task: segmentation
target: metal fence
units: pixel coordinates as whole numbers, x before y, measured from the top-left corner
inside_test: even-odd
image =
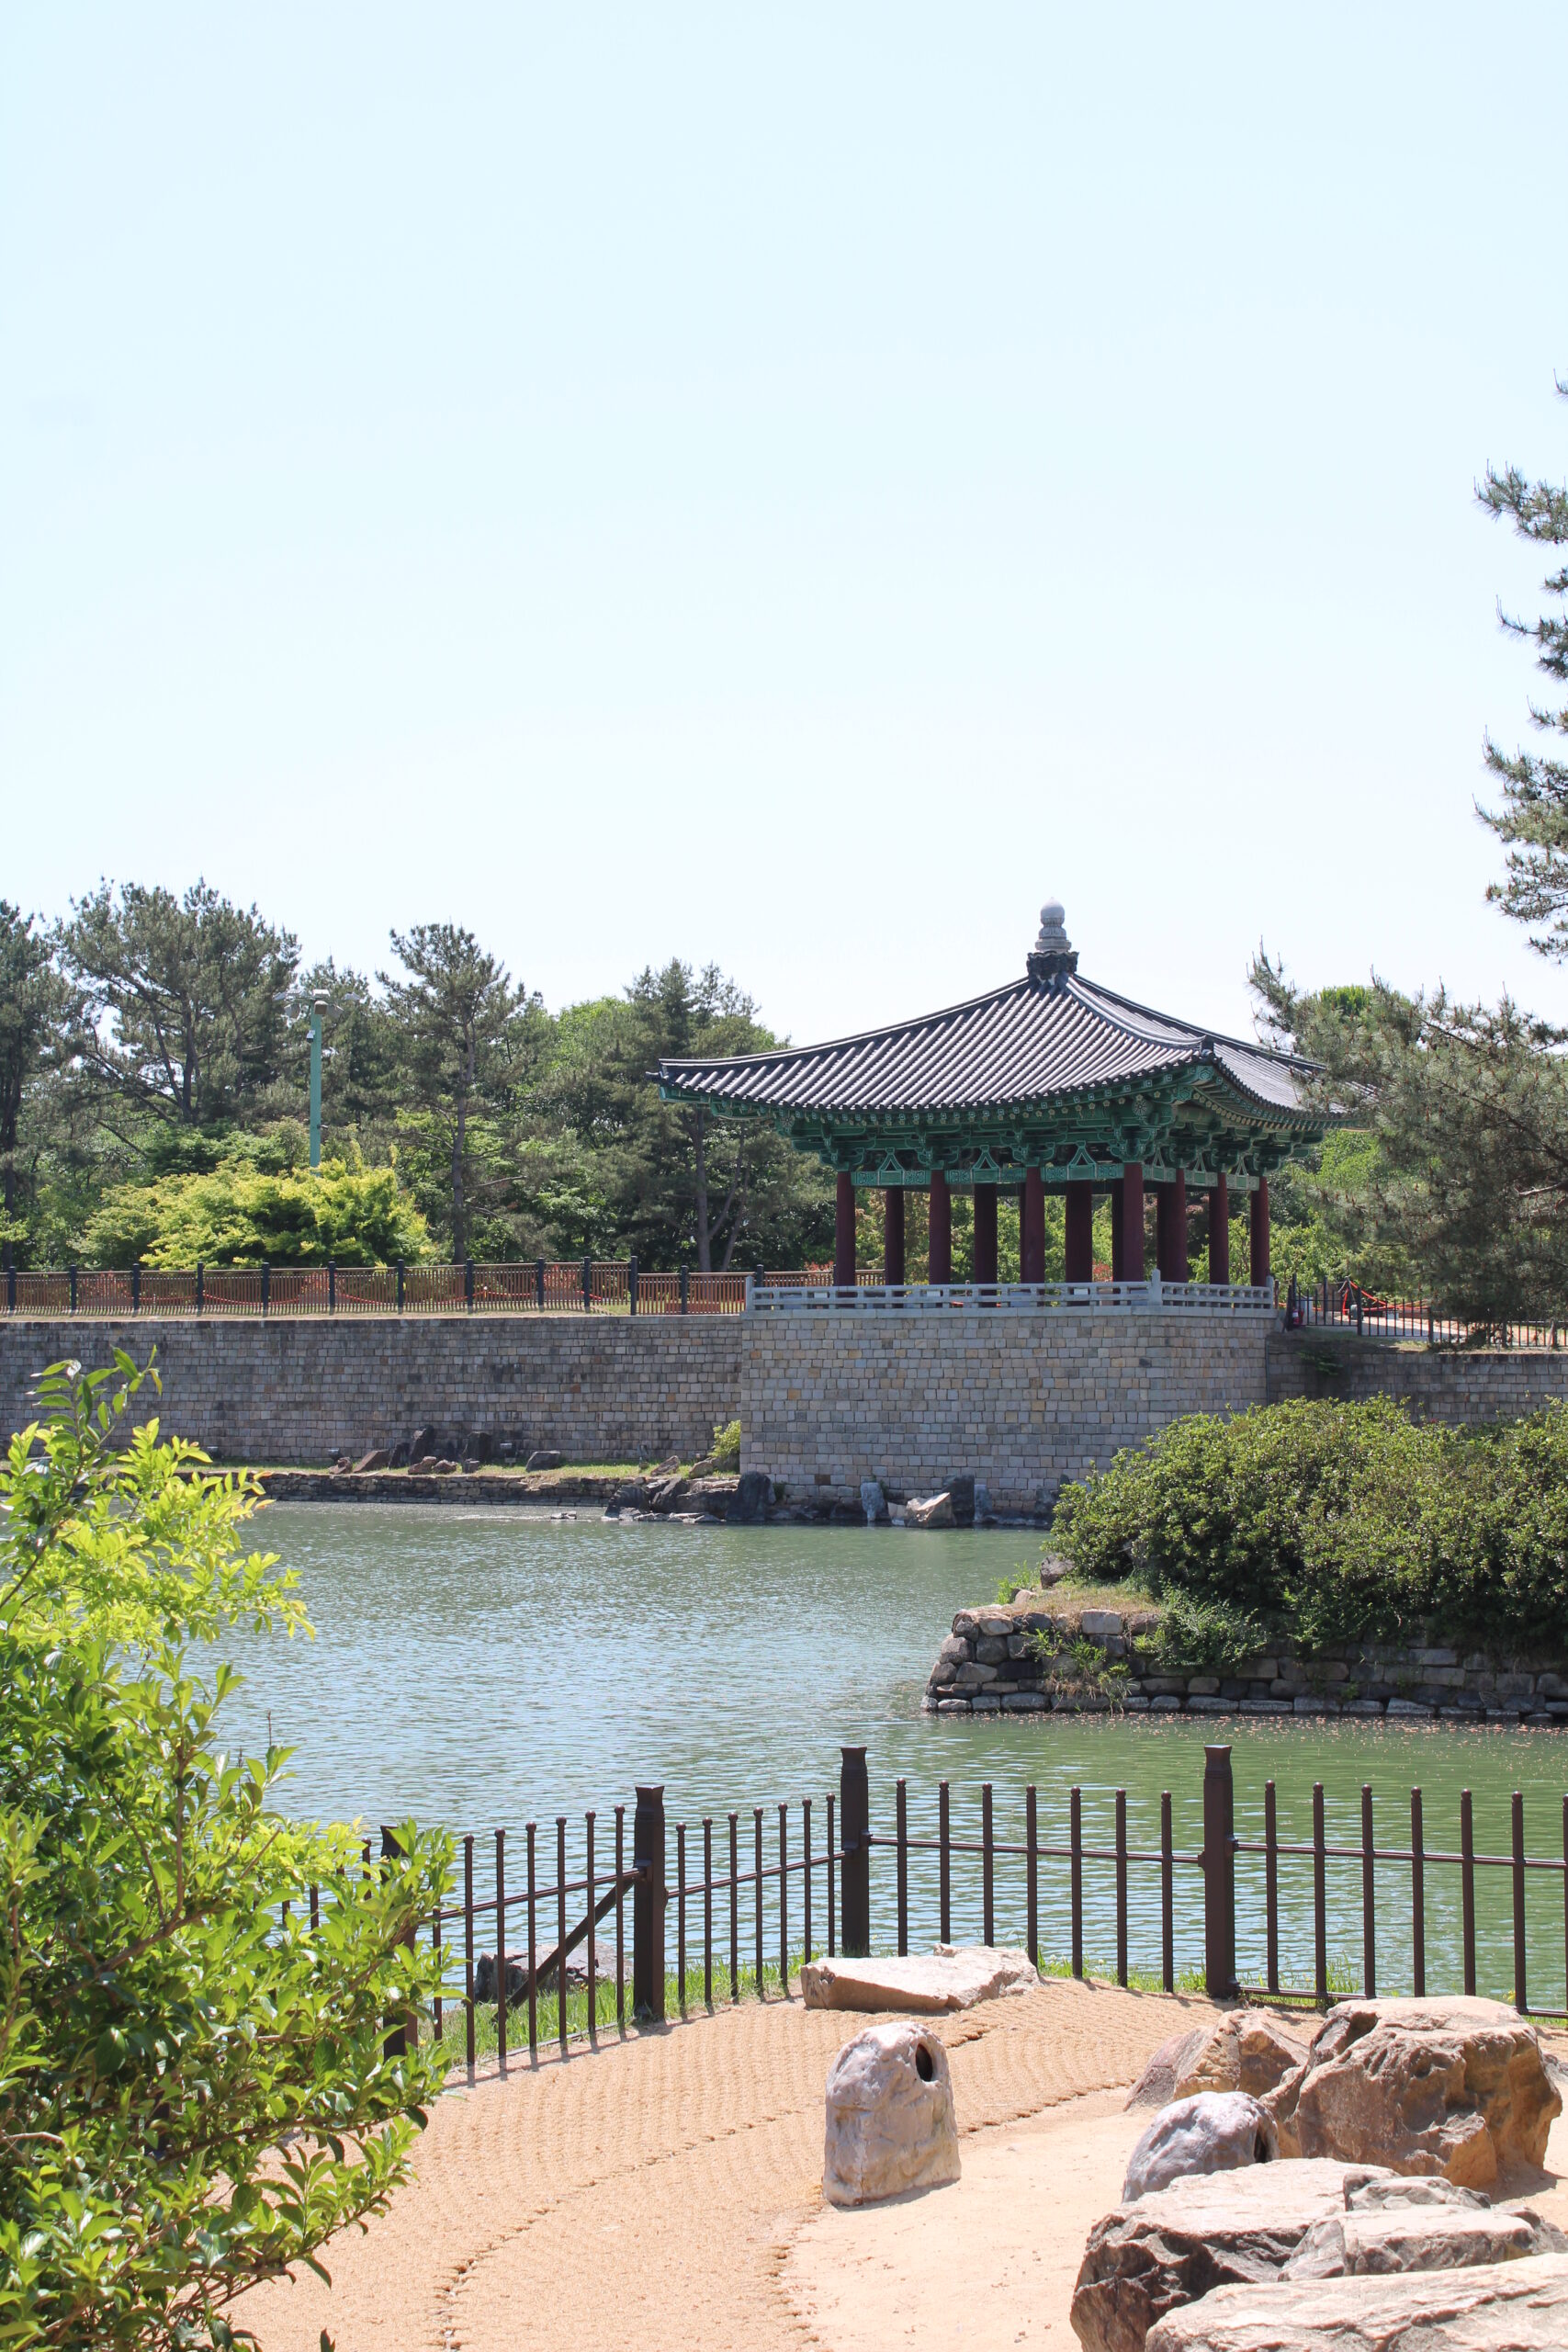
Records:
[[[1562,1851],[1527,1853],[1523,1795],[1512,1795],[1510,1851],[1476,1851],[1471,1792],[1461,1794],[1458,1849],[1427,1846],[1422,1790],[1411,1790],[1409,1844],[1376,1842],[1372,1787],[1361,1790],[1359,1839],[1329,1841],[1323,1784],[1314,1783],[1310,1840],[1280,1839],[1275,1781],[1264,1782],[1262,1838],[1237,1838],[1231,1747],[1205,1748],[1200,1849],[1177,1847],[1170,1791],[1161,1792],[1157,1845],[1130,1843],[1126,1791],[1089,1792],[1110,1800],[1111,1837],[1086,1836],[1084,1789],[1066,1789],[1066,1836],[1042,1835],[1042,1792],[1025,1789],[1021,1837],[998,1825],[991,1783],[979,1789],[978,1836],[958,1834],[947,1780],[921,1807],[931,1834],[913,1830],[909,1783],[896,1781],[889,1826],[874,1828],[865,1748],[844,1747],[837,1794],[667,1824],[662,1788],[638,1787],[629,1833],[626,1807],[524,1827],[520,1852],[504,1830],[462,1839],[461,1896],[444,1905],[427,1932],[452,1962],[451,1990],[434,2007],[434,2029],[472,2069],[483,2018],[503,2068],[510,2051],[625,2030],[630,2016],[654,2023],[790,1990],[801,1966],[820,1955],[906,1952],[970,1929],[988,1945],[1018,1932],[1033,1964],[1082,1978],[1095,1962],[1116,1981],[1325,2007],[1354,1988],[1377,1996],[1380,1939],[1409,1916],[1407,1981],[1416,1996],[1461,1988],[1428,1981],[1426,1926],[1440,1873],[1459,1895],[1461,1987],[1477,1991],[1477,1891],[1483,1873],[1501,1873],[1511,1909],[1512,1999],[1520,2015],[1568,2016],[1568,1794],[1562,1801]],[[1531,1875],[1557,1885],[1563,1973],[1531,2003],[1525,1893]],[[1280,1970],[1282,1890],[1291,1919],[1302,1919],[1301,1882],[1310,1883],[1311,1947],[1287,1928],[1297,1969]],[[1331,1950],[1330,1933],[1353,1933],[1345,1880],[1359,1883],[1359,1955]],[[1059,1819],[1062,1791],[1045,1791]]]
[[[164,1317],[214,1317],[422,1316],[470,1314],[739,1314],[745,1310],[749,1276],[744,1272],[645,1272],[635,1257],[620,1261],[397,1263],[382,1267],[323,1265],[164,1272],[147,1269],[6,1272],[3,1299],[6,1313],[30,1317],[117,1319],[141,1315]]]
[[[1374,1293],[1347,1277],[1303,1284],[1292,1275],[1285,1301],[1287,1329],[1314,1328],[1385,1340],[1416,1340],[1431,1345],[1461,1346],[1485,1343],[1525,1350],[1556,1349],[1562,1342],[1557,1322],[1505,1322],[1483,1324],[1444,1315],[1427,1300],[1394,1300]]]

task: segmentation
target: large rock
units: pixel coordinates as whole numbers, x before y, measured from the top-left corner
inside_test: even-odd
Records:
[[[1273,2280],[1315,2222],[1344,2211],[1348,2191],[1375,2177],[1389,2177],[1378,2168],[1320,2161],[1252,2165],[1237,2172],[1190,2177],[1115,2210],[1096,2223],[1087,2241],[1072,2304],[1072,2325],[1088,2352],[1142,2352],[1145,2338],[1161,2316],[1230,2282]]]
[[[1560,2352],[1568,2340],[1568,2256],[1551,2255],[1475,2269],[1389,2278],[1226,2285],[1194,2305],[1169,2312],[1148,2335],[1147,2352]]]
[[[1164,2188],[1183,2177],[1229,2171],[1273,2160],[1278,2154],[1277,2132],[1270,2118],[1256,2098],[1233,2091],[1203,2093],[1179,2100],[1157,2114],[1134,2148],[1123,2184],[1122,2199],[1124,2204]]]
[[[953,1509],[955,1524],[961,1527],[973,1525],[976,1513],[976,1481],[971,1474],[956,1474],[948,1480],[946,1489]]]
[[[874,1478],[863,1479],[860,1487],[861,1505],[867,1524],[872,1525],[886,1521],[889,1515],[885,1491],[880,1481]]]
[[[805,2007],[873,2013],[886,2011],[940,2015],[969,2007],[983,2000],[1022,1993],[1039,1986],[1040,1976],[1026,1952],[1008,1948],[938,1946],[930,1956],[873,1959],[821,1959],[807,1963],[800,1971]]]
[[[830,2203],[852,2206],[957,2180],[961,2169],[947,2053],[932,2033],[897,2022],[867,2028],[840,2051],[828,2075],[823,2187]]]
[[[1305,2063],[1268,2097],[1283,2154],[1381,2162],[1402,2173],[1439,2174],[1461,2185],[1486,2188],[1513,2167],[1542,2165],[1551,2123],[1562,2109],[1533,2027],[1499,2003],[1463,1997],[1446,2000],[1346,2001],[1331,2011],[1314,2036]]]
[[[551,1449],[538,1449],[529,1454],[525,1464],[525,1471],[535,1473],[555,1470],[562,1466],[563,1455],[559,1451]]]
[[[905,1508],[905,1522],[909,1527],[953,1529],[956,1524],[952,1498],[946,1491],[925,1498],[911,1497]]]
[[[753,1470],[740,1473],[734,1493],[726,1507],[726,1521],[731,1524],[757,1524],[762,1522],[773,1501],[773,1483],[767,1474]]]
[[[1240,2091],[1260,2099],[1305,2060],[1307,2047],[1286,2034],[1264,2013],[1242,2008],[1167,2040],[1150,2058],[1129,2097],[1127,2106],[1159,2108],[1205,2091]]]
[[[1347,2212],[1316,2223],[1283,2267],[1284,2279],[1388,2274],[1479,2267],[1568,2248],[1568,2240],[1532,2211],[1516,2212],[1482,2206],[1426,2205]]]

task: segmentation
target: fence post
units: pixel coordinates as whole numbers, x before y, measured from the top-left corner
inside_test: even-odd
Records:
[[[633,1895],[633,1997],[635,2013],[661,2024],[665,2019],[664,1909],[665,1905],[665,1825],[663,1788],[637,1786],[633,1830],[633,1868],[639,1872]]]
[[[396,1310],[400,1315],[403,1312],[405,1293],[405,1262],[400,1258],[396,1262]]]
[[[139,1260],[132,1266],[131,1296],[132,1314],[140,1312],[141,1267]]]
[[[680,1303],[679,1311],[682,1316],[688,1313],[689,1268],[686,1261],[682,1260],[680,1271]]]
[[[270,1290],[270,1261],[265,1259],[262,1262],[261,1276],[261,1301],[262,1312],[265,1317],[269,1312]]]
[[[1230,1998],[1236,1990],[1235,1952],[1234,1795],[1231,1747],[1227,1745],[1206,1746],[1203,1792],[1205,1924],[1205,1989],[1210,1998]]]
[[[840,1887],[841,1950],[846,1956],[869,1956],[871,1937],[870,1919],[869,1790],[865,1747],[842,1746],[840,1802],[842,1855]]]
[[[546,1261],[542,1257],[536,1261],[536,1303],[538,1311],[543,1312],[546,1305]]]
[[[592,1312],[592,1260],[586,1254],[582,1261],[581,1273],[581,1285],[584,1313]]]
[[[204,1311],[204,1262],[198,1261],[196,1269],[196,1312],[199,1317]],[[73,1307],[74,1307],[74,1277],[73,1277]]]
[[[474,1280],[475,1267],[473,1259],[469,1256],[465,1259],[464,1268],[465,1299],[467,1312],[473,1312],[475,1287]]]
[[[633,1253],[628,1260],[628,1305],[630,1316],[636,1317],[637,1310],[638,1261],[637,1256]]]
[[[335,1261],[330,1256],[327,1262],[328,1281],[328,1314],[335,1314]]]
[[[390,2025],[384,2041],[384,2056],[388,2059],[407,2055],[412,2043],[417,2041],[417,2020],[410,2012],[403,2012],[397,2023]],[[389,1861],[402,1857],[404,1849],[393,1830],[384,1825],[380,1831],[380,1855],[383,1865],[382,1877],[387,1875],[385,1865]],[[401,1939],[405,1949],[413,1951],[414,1934],[412,1927]]]
[[[77,1268],[73,1265],[69,1269],[70,1287],[70,1312],[73,1317],[77,1311]]]
[[[14,1259],[7,1246],[6,1272],[6,1280],[7,1311],[14,1314],[16,1310],[17,1291],[16,1273]]]

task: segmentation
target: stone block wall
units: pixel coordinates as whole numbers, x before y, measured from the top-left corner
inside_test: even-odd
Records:
[[[790,1490],[857,1501],[862,1480],[876,1476],[893,1493],[929,1493],[962,1471],[985,1479],[998,1510],[1030,1510],[1059,1486],[1189,1412],[1230,1412],[1265,1401],[1265,1348],[1275,1319],[1268,1310],[1102,1312],[1086,1308],[1041,1314],[963,1310],[919,1315],[784,1314],[745,1317],[742,1364],[743,1464],[767,1471]]]
[[[1076,1607],[1062,1594],[1025,1590],[1010,1602],[959,1612],[934,1664],[923,1702],[924,1711],[947,1714],[1025,1714],[1047,1712],[1359,1718],[1434,1719],[1568,1728],[1568,1661],[1459,1651],[1440,1645],[1346,1644],[1303,1657],[1279,1644],[1271,1656],[1240,1661],[1231,1675],[1164,1672],[1138,1650],[1138,1638],[1155,1630],[1158,1611]],[[1099,1662],[1086,1671],[1085,1654]]]
[[[714,1427],[741,1411],[740,1317],[541,1317],[133,1319],[120,1323],[0,1321],[0,1411],[7,1432],[27,1421],[28,1383],[42,1365],[73,1356],[91,1367],[108,1362],[117,1345],[141,1363],[155,1344],[164,1397],[150,1404],[168,1430],[197,1440],[220,1460],[288,1464],[322,1463],[407,1438],[423,1423],[514,1438],[521,1450],[556,1448],[570,1460],[625,1462],[678,1452],[689,1458],[707,1449]]]
[[[1298,1397],[1341,1398],[1359,1402],[1383,1396],[1406,1401],[1416,1416],[1452,1426],[1473,1426],[1523,1416],[1568,1396],[1568,1350],[1529,1351],[1506,1350],[1472,1351],[1401,1347],[1309,1329],[1297,1333],[1274,1332],[1269,1343],[1267,1389],[1269,1403]]]

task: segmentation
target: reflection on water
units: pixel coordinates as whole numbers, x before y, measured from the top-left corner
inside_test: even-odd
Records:
[[[1082,1785],[1085,1843],[1112,1843],[1114,1791],[1125,1788],[1131,1847],[1157,1849],[1160,1791],[1171,1790],[1178,1853],[1199,1847],[1204,1740],[1227,1739],[1234,1750],[1239,1837],[1262,1839],[1263,1782],[1276,1780],[1281,1841],[1310,1841],[1313,1781],[1325,1783],[1330,1843],[1359,1847],[1361,1783],[1373,1784],[1378,1845],[1408,1845],[1410,1787],[1424,1788],[1427,1848],[1457,1851],[1460,1790],[1474,1790],[1477,1849],[1507,1854],[1509,1792],[1523,1791],[1530,1854],[1562,1856],[1568,1743],[1560,1734],[1422,1726],[1042,1717],[1002,1722],[922,1717],[919,1702],[934,1652],[956,1608],[991,1598],[999,1577],[1032,1566],[1040,1539],[1023,1532],[945,1534],[883,1530],[692,1530],[450,1506],[274,1506],[260,1524],[268,1544],[299,1570],[317,1635],[314,1642],[237,1641],[247,1685],[231,1704],[231,1743],[264,1746],[268,1726],[296,1751],[288,1799],[295,1811],[389,1822],[412,1815],[476,1833],[627,1803],[637,1781],[663,1782],[671,1821],[713,1815],[721,1850],[726,1813],[783,1802],[822,1798],[836,1787],[840,1743],[867,1746],[874,1831],[892,1832],[895,1780],[907,1778],[911,1835],[935,1838],[938,1781],[951,1781],[953,1837],[979,1838],[981,1783],[992,1783],[998,1841],[1022,1840],[1025,1786],[1036,1785],[1041,1842],[1066,1844],[1069,1786]],[[1531,1871],[1526,1883],[1533,2002],[1563,2000],[1564,1906],[1562,1875]],[[1411,1915],[1408,1865],[1378,1863],[1378,1989],[1409,1989]],[[1427,1864],[1427,1979],[1432,1991],[1460,1988],[1458,1871]],[[1478,1938],[1482,1989],[1512,1990],[1510,1873],[1478,1872]],[[1311,1982],[1313,1946],[1310,1860],[1280,1863],[1280,1961],[1286,1981]],[[1359,1859],[1329,1865],[1329,1951],[1359,1976],[1362,1883]],[[1134,1862],[1129,1874],[1133,1966],[1158,1969],[1158,1867]],[[1263,1967],[1262,1860],[1238,1860],[1242,1970],[1256,1981]],[[1088,1952],[1101,1962],[1114,1951],[1113,1868],[1093,1861],[1085,1870]],[[1041,1864],[1042,1946],[1068,1950],[1066,1863]],[[1201,1962],[1201,1921],[1197,1871],[1178,1864],[1178,1966]],[[1023,1939],[1022,1863],[997,1863],[997,1936]],[[912,1929],[935,1935],[936,1860],[919,1852],[910,1858]],[[979,1864],[954,1861],[954,1934],[979,1935]],[[892,1856],[875,1857],[873,1926],[879,1942],[894,1933]]]

